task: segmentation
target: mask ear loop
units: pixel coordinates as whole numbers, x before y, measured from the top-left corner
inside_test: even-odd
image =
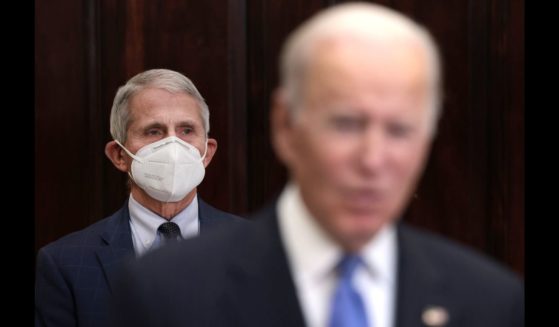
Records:
[[[116,144],[117,143],[131,158],[140,162],[143,163],[144,161],[143,159],[133,154],[117,140],[114,140]]]
[[[205,146],[205,150],[203,155],[200,160],[202,162],[204,159],[207,153],[208,145],[207,141],[208,142],[206,139]]]
[[[133,154],[117,140],[114,140],[116,144],[117,143],[131,158],[140,162],[143,163],[143,159],[139,157],[138,157]],[[135,180],[132,175],[130,170],[127,173],[130,178],[135,182]]]

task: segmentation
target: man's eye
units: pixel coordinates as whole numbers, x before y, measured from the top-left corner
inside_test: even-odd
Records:
[[[397,138],[401,138],[409,136],[411,134],[412,130],[411,128],[405,125],[399,124],[393,124],[388,127],[388,131],[389,135]]]
[[[186,128],[182,129],[181,133],[184,135],[187,135],[193,132],[193,128],[187,127],[189,128]]]
[[[148,130],[146,134],[152,136],[156,135],[160,135],[161,133],[161,131],[157,129],[151,129],[149,130]]]

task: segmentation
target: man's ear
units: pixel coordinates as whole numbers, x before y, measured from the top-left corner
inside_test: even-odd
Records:
[[[294,155],[293,140],[294,135],[293,126],[293,116],[284,94],[283,90],[280,88],[275,90],[272,96],[272,106],[270,114],[271,135],[270,136],[276,155],[284,164],[289,166],[289,163]]]
[[[113,140],[107,143],[105,147],[105,154],[117,169],[123,172],[128,172],[127,155],[123,149]]]
[[[203,161],[204,161],[204,167],[207,167],[211,161],[217,149],[218,145],[216,140],[212,138],[208,138],[207,141],[207,148],[206,155]]]

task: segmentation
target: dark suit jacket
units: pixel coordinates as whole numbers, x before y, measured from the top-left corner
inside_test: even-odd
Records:
[[[37,257],[35,299],[35,326],[104,326],[108,325],[109,300],[114,283],[114,275],[123,261],[135,258],[129,222],[128,201],[124,206],[112,215],[80,231],[68,235],[40,249]],[[243,221],[242,219],[214,208],[198,198],[201,235],[228,221]]]
[[[130,265],[121,277],[114,299],[113,322],[114,326],[287,326],[303,326],[304,322],[285,252],[279,236],[277,220],[272,207],[262,214],[259,220],[251,224],[238,224],[233,228],[163,249],[158,255],[148,255]],[[397,230],[399,257],[396,327],[422,326],[422,313],[428,306],[442,306],[450,315],[448,326],[488,327],[511,326],[523,326],[524,314],[523,284],[518,278],[492,261],[462,247],[433,235],[399,224]],[[174,269],[167,269],[172,261]]]

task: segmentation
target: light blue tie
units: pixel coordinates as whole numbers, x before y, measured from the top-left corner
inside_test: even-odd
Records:
[[[355,255],[345,255],[342,259],[338,266],[338,284],[333,297],[329,327],[368,327],[367,317],[364,304],[360,295],[353,286],[352,279],[355,270],[362,262],[360,257]]]

